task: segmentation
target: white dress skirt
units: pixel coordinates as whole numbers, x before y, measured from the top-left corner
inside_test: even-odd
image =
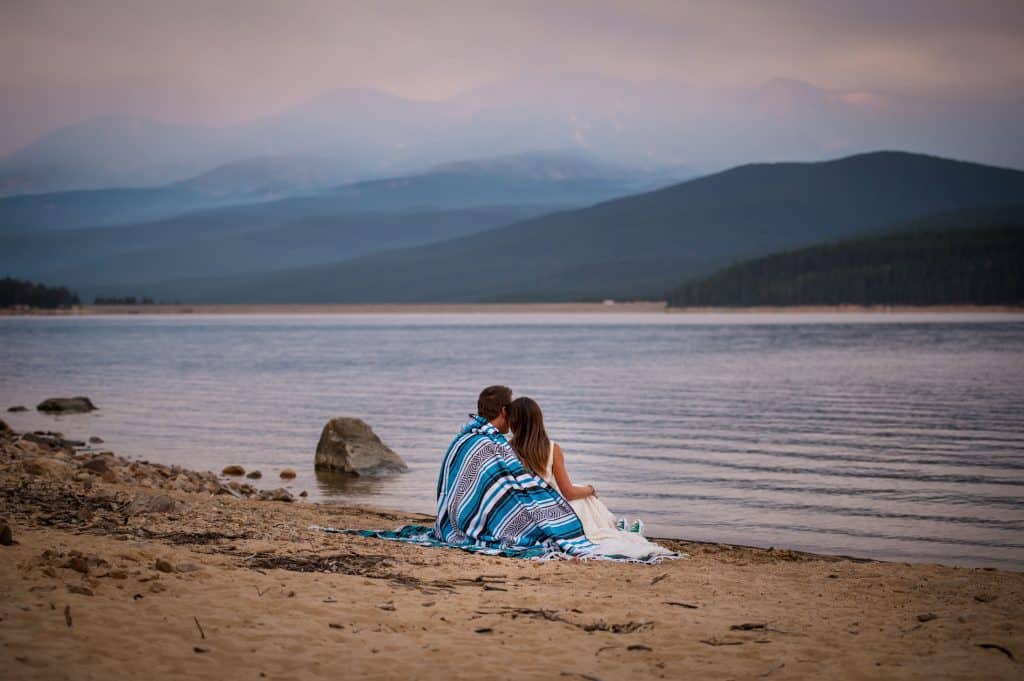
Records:
[[[579,499],[567,500],[580,519],[587,538],[598,546],[598,552],[604,555],[617,555],[640,559],[645,559],[655,556],[676,555],[672,551],[646,539],[641,534],[620,530],[616,527],[616,519],[603,502],[593,494]],[[561,493],[553,474],[553,460],[554,442],[552,442],[543,479],[553,488]]]

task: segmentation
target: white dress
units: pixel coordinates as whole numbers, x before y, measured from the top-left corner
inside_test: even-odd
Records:
[[[654,556],[663,556],[676,555],[672,551],[648,540],[638,533],[620,530],[616,526],[616,519],[603,502],[594,495],[567,501],[580,519],[586,536],[598,546],[598,552],[605,555],[617,555],[640,559],[645,559]],[[555,442],[552,442],[543,478],[550,486],[562,494],[553,475],[553,455]]]

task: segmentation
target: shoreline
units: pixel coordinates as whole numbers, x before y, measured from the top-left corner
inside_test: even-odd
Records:
[[[1024,314],[1024,306],[994,305],[865,306],[860,305],[811,306],[711,307],[671,308],[661,301],[590,303],[434,303],[412,304],[395,303],[373,304],[194,304],[85,305],[69,309],[47,310],[35,308],[0,308],[0,316],[82,316],[192,314],[197,315],[303,315],[472,314],[619,314],[721,315],[725,316],[750,314]]]
[[[13,543],[0,547],[0,659],[21,679],[59,679],[73,668],[83,676],[111,678],[298,678],[473,679],[522,678],[632,679],[678,677],[684,671],[704,678],[979,679],[1019,678],[1024,642],[1024,572],[885,562],[791,551],[671,540],[661,542],[692,557],[651,566],[600,561],[526,561],[313,531],[310,525],[386,530],[405,523],[429,524],[430,516],[368,508],[312,503],[241,493],[223,476],[122,458],[112,453],[81,452],[57,436],[13,434],[0,423],[0,519],[11,527]]]

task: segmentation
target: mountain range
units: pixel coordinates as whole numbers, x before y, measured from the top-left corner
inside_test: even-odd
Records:
[[[155,186],[178,182],[227,164],[254,158],[318,158],[339,164],[339,182],[404,175],[441,163],[484,156],[500,156],[542,149],[576,149],[620,165],[649,168],[688,166],[695,172],[729,167],[748,159],[818,160],[873,148],[897,147],[961,157],[967,155],[1009,165],[1024,166],[1024,143],[1014,133],[1024,108],[1021,97],[970,108],[955,100],[936,100],[877,91],[827,89],[784,77],[746,88],[712,89],[665,81],[634,82],[594,74],[552,74],[541,81],[526,77],[478,87],[440,101],[418,101],[368,89],[341,89],[264,119],[219,128],[165,123],[138,117],[110,116],[69,125],[40,138],[0,160],[0,196],[98,188]]]
[[[901,152],[878,152],[818,163],[751,164],[653,191],[570,210],[559,211],[426,245],[387,250],[318,265],[227,276],[193,276],[161,281],[124,282],[116,289],[82,285],[84,294],[122,295],[127,293],[198,302],[410,302],[547,301],[617,299],[661,299],[680,282],[739,260],[825,241],[879,233],[910,220],[948,211],[1018,202],[1024,194],[1024,172]],[[78,286],[74,280],[53,281]]]

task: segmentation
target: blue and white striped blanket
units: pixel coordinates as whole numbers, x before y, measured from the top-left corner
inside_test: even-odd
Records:
[[[482,417],[473,415],[453,440],[443,459],[437,485],[437,518],[430,539],[452,546],[474,550],[490,550],[503,555],[524,555],[530,557],[553,557],[557,553],[569,557],[586,556],[596,548],[585,536],[580,520],[562,496],[545,482],[524,467],[502,434]]]

